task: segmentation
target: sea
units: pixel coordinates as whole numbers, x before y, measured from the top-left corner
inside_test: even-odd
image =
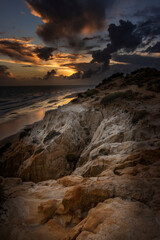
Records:
[[[83,85],[77,86],[70,86],[65,86],[6,86],[0,87],[0,140],[1,140],[16,133],[25,127],[25,126],[41,120],[44,116],[46,111],[50,110],[55,109],[68,103],[75,98],[78,93],[83,92],[94,87],[95,86],[81,86]]]

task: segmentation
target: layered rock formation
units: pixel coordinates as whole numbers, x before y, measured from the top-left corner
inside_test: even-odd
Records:
[[[91,239],[120,240],[160,240],[160,234],[160,105],[160,72],[154,69],[141,69],[125,77],[121,74],[117,74],[104,81],[94,89],[81,94],[72,103],[53,111],[47,112],[43,120],[30,126],[14,137],[2,142],[0,152],[1,157],[0,164],[1,183],[5,190],[6,200],[1,211],[1,237],[9,239],[46,239],[59,240],[68,239],[87,240]]]

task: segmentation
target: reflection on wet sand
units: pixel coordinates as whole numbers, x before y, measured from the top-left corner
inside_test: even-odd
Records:
[[[45,111],[43,110],[41,110],[37,112],[31,112],[26,115],[19,116],[18,118],[10,120],[10,121],[2,123],[0,125],[1,132],[0,133],[0,140],[16,133],[26,125],[31,124],[40,120],[44,117]]]
[[[64,98],[60,97],[57,102],[51,105],[48,105],[46,101],[46,106],[43,102],[44,105],[39,109],[34,111],[33,108],[33,106],[27,109],[23,110],[22,109],[18,111],[19,115],[18,113],[17,117],[12,118],[9,120],[5,122],[0,123],[0,140],[1,140],[18,132],[19,130],[24,128],[25,126],[41,120],[44,116],[46,111],[53,109],[55,109],[68,103],[75,98]]]

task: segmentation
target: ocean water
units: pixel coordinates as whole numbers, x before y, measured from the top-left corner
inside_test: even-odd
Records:
[[[40,120],[44,117],[46,111],[53,109],[55,109],[60,106],[64,105],[70,102],[74,98],[77,93],[85,91],[89,88],[93,88],[93,86],[15,86],[13,87],[0,87],[0,140],[5,138],[16,133],[25,126],[33,123]]]

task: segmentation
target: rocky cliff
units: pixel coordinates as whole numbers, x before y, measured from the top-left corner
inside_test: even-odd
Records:
[[[160,240],[160,111],[160,72],[154,69],[141,69],[126,76],[122,74],[116,74],[105,80],[94,89],[81,94],[69,104],[53,111],[47,112],[43,120],[27,127],[17,135],[2,142],[0,150],[0,166],[1,184],[5,191],[6,199],[1,210],[1,217],[0,230],[2,238],[25,240],[31,239],[80,240],[99,239],[110,240]]]

